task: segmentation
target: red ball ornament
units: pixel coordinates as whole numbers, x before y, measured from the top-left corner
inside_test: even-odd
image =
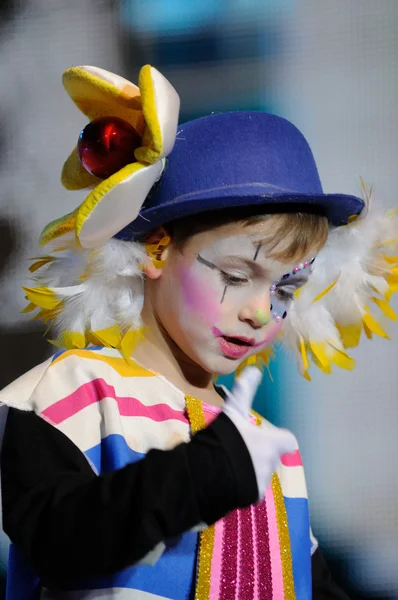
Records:
[[[91,122],[84,128],[80,134],[78,142],[78,152],[81,163],[87,171],[98,178],[105,179],[115,173],[128,164],[136,162],[134,155],[134,150],[141,146],[141,138],[133,126],[123,119],[115,117],[101,117]]]

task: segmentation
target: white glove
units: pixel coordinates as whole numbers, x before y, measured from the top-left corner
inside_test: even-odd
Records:
[[[235,425],[242,437],[246,445],[252,460],[258,487],[259,499],[263,499],[273,474],[279,466],[281,455],[292,452],[298,448],[296,439],[292,433],[287,430],[279,428],[267,423],[259,426],[249,420],[252,403],[261,380],[262,374],[256,367],[247,367],[237,379],[232,391],[228,393],[223,411]]]

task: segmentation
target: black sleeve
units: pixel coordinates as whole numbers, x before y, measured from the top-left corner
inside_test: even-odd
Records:
[[[62,586],[69,582],[114,573],[139,561],[160,542],[177,536],[201,523],[212,524],[235,508],[249,505],[256,501],[258,492],[254,470],[249,453],[238,431],[228,417],[222,414],[207,428],[197,433],[189,443],[184,443],[169,451],[151,450],[144,459],[113,472],[97,476],[79,449],[62,433],[33,413],[9,409],[1,457],[3,516],[4,529],[14,544],[19,547],[38,575],[48,585]]]
[[[348,596],[341,590],[333,580],[331,574],[319,549],[317,549],[312,556],[312,596],[313,600],[350,600]]]

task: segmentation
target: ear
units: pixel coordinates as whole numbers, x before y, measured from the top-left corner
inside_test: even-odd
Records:
[[[166,262],[169,251],[168,244],[170,240],[167,231],[162,227],[160,227],[149,234],[145,244],[147,249],[148,257],[144,266],[143,270],[147,277],[154,280],[159,278],[162,274],[164,263]]]

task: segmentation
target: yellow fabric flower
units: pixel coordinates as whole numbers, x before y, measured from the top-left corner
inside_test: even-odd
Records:
[[[135,219],[150,189],[160,176],[163,169],[163,160],[173,148],[177,130],[179,109],[179,97],[169,82],[153,67],[146,65],[140,71],[138,86],[117,75],[92,66],[75,67],[67,70],[63,76],[64,87],[78,108],[92,121],[98,118],[109,116],[120,118],[131,124],[141,137],[142,145],[135,150],[132,162],[106,179],[102,180],[89,173],[80,162],[76,146],[64,165],[61,178],[63,185],[70,190],[92,189],[78,209],[48,224],[41,234],[40,243],[44,245],[62,235],[75,231],[77,240],[82,247],[91,248],[101,245]]]

